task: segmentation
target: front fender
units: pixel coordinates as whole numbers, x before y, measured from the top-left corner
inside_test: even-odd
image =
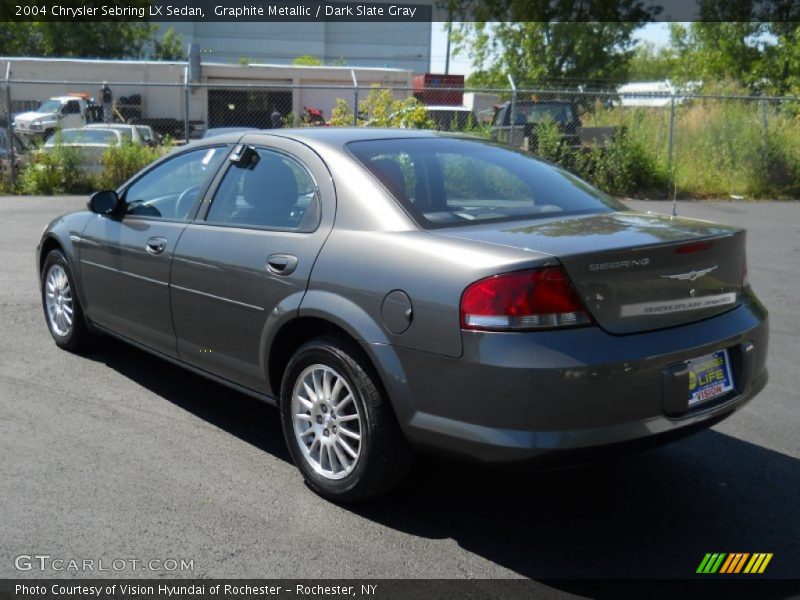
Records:
[[[65,214],[50,222],[44,231],[36,249],[36,263],[37,279],[41,288],[41,268],[46,253],[56,246],[60,247],[66,258],[76,284],[79,301],[85,306],[85,300],[81,283],[80,261],[80,243],[83,232],[90,219],[97,215],[87,212]]]

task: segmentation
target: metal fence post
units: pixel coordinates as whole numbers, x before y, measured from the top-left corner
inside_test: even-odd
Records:
[[[766,95],[762,92],[760,100],[760,107],[764,144],[764,152],[769,153],[769,140],[768,123],[767,106],[765,96]],[[763,156],[766,163],[769,159],[767,153]]]
[[[6,138],[7,148],[7,153],[9,169],[9,181],[12,188],[15,186],[15,166],[16,168],[14,149],[14,135],[11,105],[11,90],[10,85],[11,61],[8,60],[5,78],[5,89],[6,118],[7,132]]]
[[[507,76],[512,90],[510,113],[510,134],[509,145],[515,145],[516,106],[517,92],[517,88],[510,72]]]
[[[673,198],[672,215],[677,216],[676,195],[675,173],[673,159],[673,149],[675,114],[675,108],[676,106],[674,93],[672,94],[670,108],[670,119],[668,141],[668,183],[673,189]]]
[[[184,105],[183,109],[184,113],[184,135],[185,143],[189,144],[189,72],[189,67],[188,64],[185,68],[184,87]]]
[[[354,99],[353,122],[353,126],[358,126],[359,102],[358,83],[355,71],[351,69],[351,75],[353,83],[354,89]]]

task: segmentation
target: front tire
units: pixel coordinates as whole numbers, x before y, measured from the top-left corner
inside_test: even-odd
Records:
[[[390,405],[370,365],[358,346],[344,339],[326,337],[310,341],[299,348],[285,370],[280,393],[281,419],[285,438],[295,464],[302,473],[309,487],[324,498],[339,502],[355,502],[373,497],[389,490],[403,479],[411,465],[412,453],[400,429]]]
[[[68,263],[61,250],[51,250],[46,257],[41,273],[41,290],[43,310],[49,331],[57,346],[68,351],[76,351],[87,347],[90,343],[92,336],[86,324],[82,308],[78,297],[74,280]]]

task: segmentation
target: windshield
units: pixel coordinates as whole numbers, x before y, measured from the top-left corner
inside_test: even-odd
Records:
[[[598,213],[627,209],[623,205],[567,172],[535,159],[529,154],[486,142],[475,140],[447,138],[403,138],[352,142],[347,146],[350,151],[412,215],[418,223],[429,228],[499,220],[526,219],[559,215]]]
[[[45,102],[39,107],[38,112],[45,113],[56,113],[60,111],[62,103],[58,100],[52,99]]]
[[[54,146],[56,143],[69,144],[83,143],[88,144],[99,144],[110,145],[118,143],[117,135],[114,131],[98,129],[85,129],[70,129],[64,130],[59,134],[57,134],[48,139],[45,146]]]

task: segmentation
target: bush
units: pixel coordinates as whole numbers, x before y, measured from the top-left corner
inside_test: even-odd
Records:
[[[64,146],[56,139],[55,145],[44,152],[39,148],[34,154],[34,160],[20,172],[17,185],[17,191],[27,194],[45,195],[86,193],[99,189],[115,189],[143,168],[164,154],[171,146],[170,140],[166,138],[163,145],[154,148],[138,145],[126,139],[120,146],[112,146],[105,151],[101,159],[103,170],[98,176],[87,173],[81,168],[82,157],[80,148]]]
[[[121,145],[109,147],[104,153],[102,159],[103,171],[97,182],[101,189],[115,189],[143,168],[161,156],[164,152],[164,146],[152,147],[135,144],[125,139]]]
[[[80,168],[82,157],[80,149],[61,145],[57,137],[55,145],[46,151],[37,150],[35,154],[35,160],[20,172],[19,188],[23,193],[48,195],[70,193],[84,193],[92,191],[96,186],[95,179]]]
[[[673,150],[673,166],[678,196],[704,198],[727,198],[731,196],[754,198],[800,198],[800,119],[794,113],[795,102],[786,101],[779,105],[753,100],[733,99],[697,99],[676,107]],[[621,126],[625,128],[627,141],[638,146],[654,165],[661,197],[673,193],[667,183],[669,167],[669,131],[670,107],[659,108],[601,108],[583,116],[584,126]]]
[[[429,129],[435,127],[433,122],[429,117],[426,109],[414,96],[396,100],[391,89],[376,87],[371,89],[367,97],[359,104],[358,126],[385,127],[397,127],[423,129]],[[339,97],[332,111],[331,126],[353,126],[353,112],[347,101]]]
[[[590,148],[571,146],[567,144],[563,134],[556,123],[547,122],[536,125],[536,155],[576,174],[609,194],[635,196],[666,188],[666,174],[660,170],[653,157],[643,145],[630,138],[624,129],[619,132],[613,141],[604,147]]]

